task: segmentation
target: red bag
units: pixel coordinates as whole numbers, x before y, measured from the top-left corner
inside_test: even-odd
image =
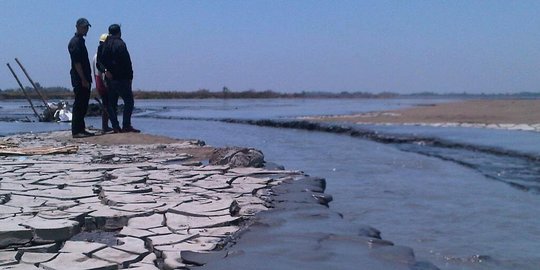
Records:
[[[100,75],[95,75],[96,89],[98,93],[100,96],[104,96],[107,95],[107,87],[104,82]]]

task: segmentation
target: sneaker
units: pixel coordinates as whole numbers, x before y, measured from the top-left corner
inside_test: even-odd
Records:
[[[122,130],[119,128],[113,128],[112,131],[113,129],[113,133],[122,133]]]
[[[122,132],[126,132],[127,134],[127,132],[140,133],[141,131],[132,127],[133,126],[126,126],[128,127],[124,127],[122,130]]]

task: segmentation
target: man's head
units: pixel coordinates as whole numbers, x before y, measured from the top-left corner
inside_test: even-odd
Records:
[[[91,27],[90,23],[89,22],[86,18],[79,18],[76,23],[76,25],[77,33],[84,36],[88,33],[89,27]]]
[[[111,36],[121,36],[121,29],[119,24],[113,24],[109,26],[108,31]]]

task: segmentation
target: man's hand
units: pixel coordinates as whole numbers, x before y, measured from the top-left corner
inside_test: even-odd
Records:
[[[111,72],[107,70],[105,73],[105,76],[110,80],[114,79],[113,78],[113,76]]]

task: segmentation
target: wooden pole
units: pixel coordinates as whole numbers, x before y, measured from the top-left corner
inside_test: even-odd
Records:
[[[15,73],[11,67],[9,63],[6,63],[6,64],[11,72],[15,78],[21,89],[28,101],[32,109],[37,117],[38,117],[39,121],[42,121],[41,117],[34,107],[34,106],[30,98],[25,91],[23,86]]]
[[[33,81],[30,77],[26,70],[17,58],[15,58],[15,60],[21,68],[24,73],[42,100],[44,104],[49,110],[50,111],[52,111],[50,107],[45,98],[39,90],[35,83]]]

